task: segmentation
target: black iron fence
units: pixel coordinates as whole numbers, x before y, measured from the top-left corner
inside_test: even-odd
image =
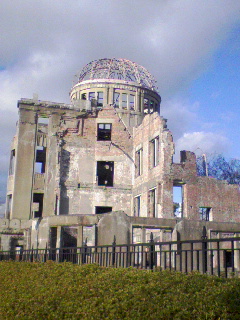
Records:
[[[5,251],[0,252],[0,260],[35,261],[44,262],[51,260],[59,262],[68,261],[79,265],[96,263],[101,266],[126,267],[133,267],[141,269],[162,270],[168,269],[188,273],[194,271],[220,276],[227,277],[240,274],[240,238],[207,239],[203,234],[202,240],[195,240],[163,242],[154,242],[151,234],[151,240],[145,243],[117,245],[114,238],[112,245],[94,246],[89,246],[86,241],[82,247],[60,248],[52,248],[23,250]]]

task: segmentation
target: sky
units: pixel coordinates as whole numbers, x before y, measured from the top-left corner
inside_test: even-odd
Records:
[[[240,118],[239,112],[240,98],[238,91],[240,80],[240,0],[210,0],[204,1],[182,0],[74,0],[70,1],[28,0],[2,0],[0,6],[0,160],[0,212],[5,201],[7,174],[8,170],[11,139],[15,133],[18,116],[17,101],[22,98],[32,98],[36,92],[41,100],[69,103],[69,94],[75,74],[91,61],[102,58],[123,58],[131,60],[147,68],[157,81],[159,92],[162,98],[161,115],[168,120],[168,127],[172,131],[175,143],[177,161],[180,150],[190,150],[199,153],[222,153],[228,157],[240,159],[240,132],[239,128]]]

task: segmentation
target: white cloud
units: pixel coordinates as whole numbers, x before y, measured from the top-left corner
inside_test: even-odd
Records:
[[[180,138],[176,141],[176,155],[178,154],[180,150],[186,150],[191,151],[202,154],[203,153],[211,154],[212,153],[226,153],[230,145],[230,140],[229,142],[228,138],[223,135],[217,133],[209,132],[193,132],[191,133],[186,133]]]

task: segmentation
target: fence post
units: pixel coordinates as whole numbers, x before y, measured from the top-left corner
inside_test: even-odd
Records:
[[[48,261],[47,260],[47,242],[46,244],[44,256],[44,262]]]
[[[153,233],[151,231],[150,238],[149,254],[150,256],[149,267],[152,271],[153,270],[154,264],[155,249],[153,237]]]
[[[86,238],[84,243],[83,246],[82,260],[82,264],[85,264],[87,260],[87,238]]]
[[[203,274],[206,273],[207,269],[207,233],[205,225],[203,228],[202,237],[201,236],[202,240],[202,268]]]
[[[112,266],[116,265],[115,264],[115,260],[116,246],[116,236],[114,235],[112,246]]]

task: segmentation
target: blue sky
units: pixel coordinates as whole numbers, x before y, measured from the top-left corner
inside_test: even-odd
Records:
[[[107,0],[73,0],[71,4],[65,0],[54,1],[44,0],[35,1],[29,0],[0,2],[0,42],[1,46],[0,57],[0,204],[5,202],[6,183],[11,140],[16,130],[17,112],[17,101],[21,98],[32,98],[34,93],[38,93],[39,99],[60,102],[69,102],[69,93],[74,75],[90,61],[101,58],[125,58],[140,64],[149,70],[156,79],[162,99],[161,113],[168,121],[168,127],[172,131],[176,147],[176,161],[179,150],[183,149],[205,153],[219,152],[231,157],[240,158],[239,101],[240,27],[240,0],[212,0],[204,1],[182,0],[123,0],[119,1]]]

